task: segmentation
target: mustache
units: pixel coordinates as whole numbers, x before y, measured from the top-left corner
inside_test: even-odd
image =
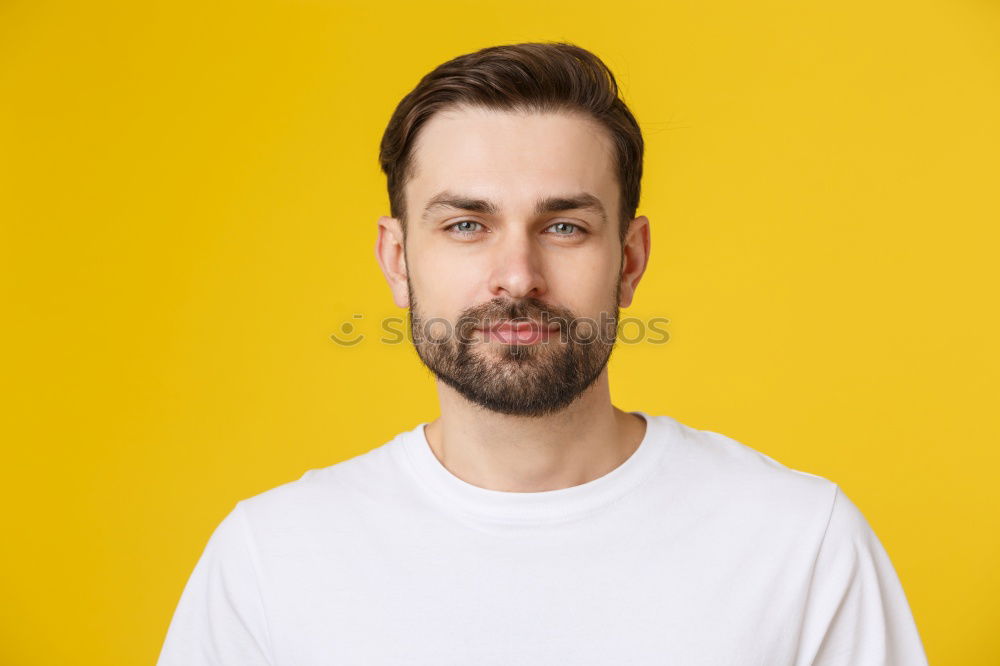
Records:
[[[468,309],[461,314],[456,325],[460,333],[469,334],[475,329],[487,329],[508,321],[519,322],[535,321],[544,327],[557,327],[561,329],[570,325],[576,317],[572,311],[566,308],[547,304],[535,298],[528,298],[513,300],[498,297],[480,305]]]

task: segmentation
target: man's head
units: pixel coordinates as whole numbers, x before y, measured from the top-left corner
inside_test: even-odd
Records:
[[[523,44],[489,48],[451,60],[428,74],[397,108],[382,139],[381,163],[387,177],[392,217],[381,217],[376,253],[399,306],[410,308],[413,337],[419,356],[440,380],[471,401],[495,412],[536,417],[565,408],[602,374],[613,347],[619,307],[629,305],[649,254],[648,220],[633,217],[638,204],[643,145],[638,126],[619,96],[613,75],[595,55],[569,44]]]

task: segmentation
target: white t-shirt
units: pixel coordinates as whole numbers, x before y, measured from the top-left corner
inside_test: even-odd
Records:
[[[558,665],[645,666],[922,666],[928,663],[904,593],[888,556],[859,510],[832,481],[787,467],[721,434],[690,428],[669,417],[636,412],[648,422],[645,436],[633,455],[610,473],[584,484],[554,491],[519,493],[484,489],[460,480],[438,461],[419,426],[368,452],[237,503],[214,531],[182,594],[159,657],[158,666],[554,666]]]

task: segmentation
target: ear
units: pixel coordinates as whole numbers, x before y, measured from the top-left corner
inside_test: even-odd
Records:
[[[630,221],[623,250],[621,283],[619,307],[629,307],[633,300],[636,288],[647,266],[650,253],[650,227],[648,218],[640,216]]]
[[[386,216],[381,216],[378,221],[378,232],[375,247],[376,258],[392,292],[394,302],[398,307],[405,308],[409,307],[408,277],[402,226],[398,219]]]

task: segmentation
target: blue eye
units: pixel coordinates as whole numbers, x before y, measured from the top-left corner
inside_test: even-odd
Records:
[[[460,234],[469,234],[474,233],[478,229],[469,228],[469,225],[474,225],[483,226],[479,223],[471,220],[462,220],[446,227],[447,230],[453,230]]]
[[[460,220],[444,228],[447,231],[461,236],[463,235],[468,236],[482,231],[484,227],[481,223],[473,220]],[[546,229],[550,230],[555,229],[554,235],[568,236],[579,236],[586,233],[583,228],[578,225],[567,222],[558,222],[551,225]]]
[[[565,228],[569,227],[575,230],[580,230],[578,226],[574,224],[565,222],[559,222],[550,226],[549,229],[560,227]],[[567,233],[557,232],[556,235],[575,235],[571,232]]]

